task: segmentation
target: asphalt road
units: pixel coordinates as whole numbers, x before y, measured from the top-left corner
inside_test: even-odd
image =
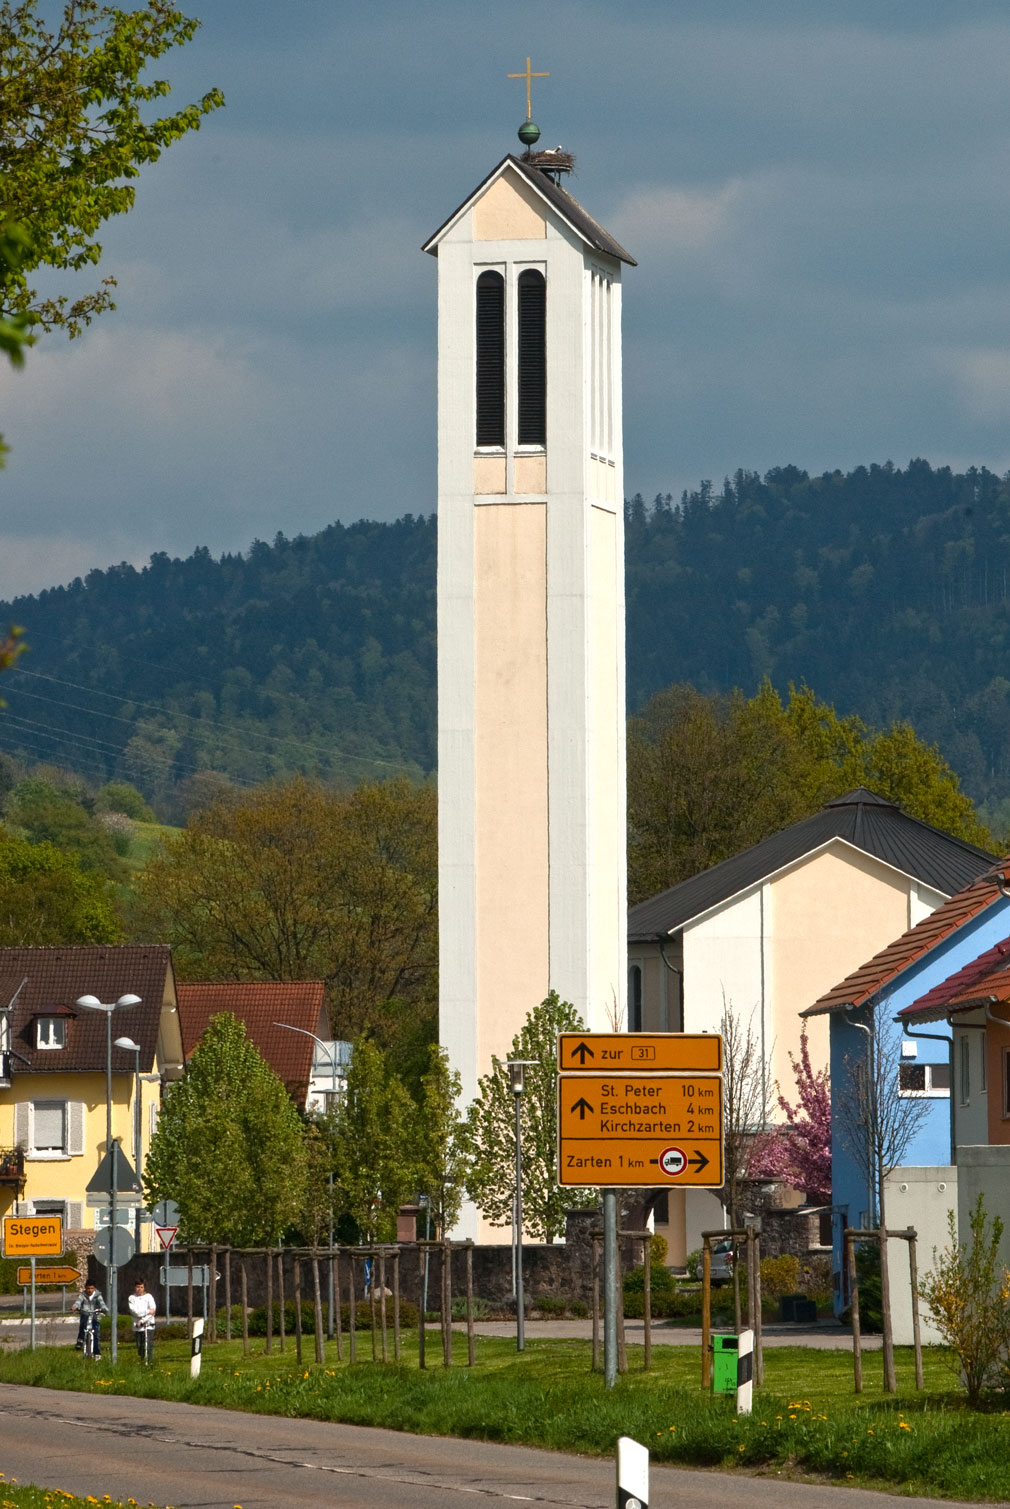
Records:
[[[180,1404],[0,1385],[0,1468],[8,1478],[87,1495],[192,1509],[384,1509],[473,1509],[477,1503],[506,1506],[518,1502],[596,1509],[611,1509],[616,1500],[613,1463],[514,1447],[247,1414]],[[649,1509],[724,1509],[728,1501],[752,1509],[936,1509],[936,1501],[746,1476],[652,1467]]]

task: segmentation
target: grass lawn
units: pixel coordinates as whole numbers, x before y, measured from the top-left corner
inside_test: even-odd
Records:
[[[119,1501],[113,1501],[106,1496],[101,1499],[81,1498],[58,1489],[45,1489],[30,1485],[19,1485],[16,1480],[7,1480],[4,1474],[0,1472],[0,1509],[88,1509],[88,1506],[98,1504],[104,1509],[129,1509]],[[136,1505],[138,1501],[129,1499],[128,1506]]]
[[[753,1415],[737,1418],[732,1400],[702,1395],[698,1347],[655,1347],[651,1373],[641,1372],[641,1348],[629,1347],[629,1371],[610,1392],[589,1369],[589,1346],[585,1341],[529,1340],[522,1356],[507,1339],[477,1337],[477,1367],[465,1368],[465,1337],[455,1336],[454,1367],[444,1370],[432,1331],[427,1371],[416,1367],[416,1341],[407,1334],[402,1365],[338,1362],[331,1343],[323,1366],[313,1364],[311,1338],[298,1366],[290,1337],[285,1354],[266,1356],[260,1339],[244,1360],[237,1342],[205,1349],[201,1378],[190,1380],[187,1342],[160,1339],[156,1362],[145,1371],[125,1344],[114,1372],[107,1356],[91,1365],[67,1347],[14,1353],[0,1359],[0,1381],[183,1401],[260,1412],[609,1455],[619,1434],[628,1434],[649,1447],[655,1462],[772,1471],[912,1493],[1010,1501],[1010,1412],[969,1412],[944,1350],[926,1349],[926,1391],[915,1393],[911,1349],[897,1349],[900,1394],[883,1396],[879,1354],[864,1358],[865,1393],[853,1396],[851,1354],[798,1347],[766,1349],[764,1387],[756,1389]],[[359,1333],[359,1360],[370,1356],[369,1338]]]

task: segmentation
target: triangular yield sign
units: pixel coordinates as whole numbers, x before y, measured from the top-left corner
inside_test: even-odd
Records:
[[[167,1251],[173,1244],[176,1238],[179,1228],[176,1226],[168,1226],[166,1227],[156,1227],[156,1233],[163,1249]]]
[[[116,1191],[126,1193],[141,1193],[141,1188],[137,1175],[117,1141],[114,1145],[116,1157]],[[111,1195],[113,1187],[112,1179],[113,1169],[111,1150],[103,1156],[96,1172],[86,1186],[87,1192],[107,1194]]]

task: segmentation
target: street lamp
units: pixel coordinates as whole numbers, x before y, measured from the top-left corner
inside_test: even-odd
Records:
[[[508,1060],[506,1064],[514,1097],[515,1117],[515,1198],[517,1351],[524,1351],[524,1319],[523,1242],[521,1123],[521,1099],[524,1089],[524,1068],[537,1066],[540,1061]]]
[[[117,1209],[117,1170],[116,1149],[112,1139],[112,1043],[111,1028],[112,1014],[116,1008],[131,1007],[141,1004],[141,998],[134,994],[125,994],[113,1003],[103,1003],[90,994],[77,999],[76,1006],[91,1010],[101,1011],[106,1014],[107,1028],[106,1101],[106,1142],[111,1161],[110,1217],[108,1282],[111,1317],[111,1360],[114,1366],[118,1356],[118,1271],[114,1259],[114,1245]]]
[[[333,1340],[335,1301],[332,1253],[334,1244],[333,1195],[334,1177],[331,1165],[328,1178],[329,1194],[329,1235],[330,1261],[328,1265],[328,1318],[327,1333],[328,1339]],[[335,1097],[337,1090],[337,1059],[335,1048],[310,1031],[289,1024],[273,1022],[273,1026],[308,1036],[323,1050],[329,1062],[331,1071],[331,1093]]]
[[[135,1056],[134,1113],[134,1158],[135,1172],[139,1181],[141,1172],[141,1115],[140,1092],[140,1058],[141,1046],[127,1036],[116,1038],[114,1046],[125,1051],[132,1051]],[[135,1210],[134,1229],[134,1236],[137,1249],[139,1252],[141,1237],[140,1228],[141,1222],[139,1205]]]

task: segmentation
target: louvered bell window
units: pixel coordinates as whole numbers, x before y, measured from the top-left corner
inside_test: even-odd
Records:
[[[543,274],[529,268],[521,273],[518,282],[518,444],[523,445],[546,445],[546,285]]]
[[[478,276],[476,289],[476,446],[505,447],[505,286],[502,274],[486,270]]]

